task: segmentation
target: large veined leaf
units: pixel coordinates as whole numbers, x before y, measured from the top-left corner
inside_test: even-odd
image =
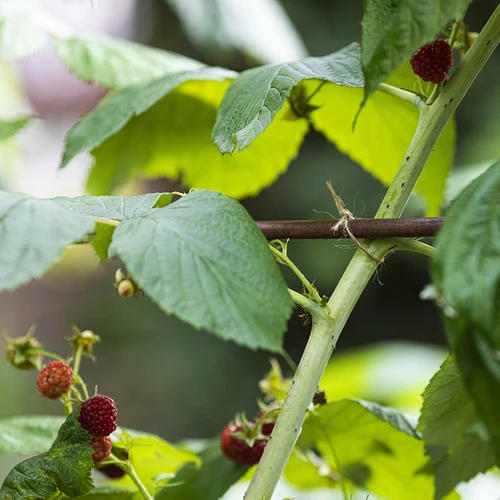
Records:
[[[284,61],[300,59],[306,55],[306,50],[296,30],[290,22],[284,9],[277,0],[254,0],[250,2],[242,2],[238,0],[165,0],[177,14],[190,40],[202,51],[219,54],[223,51],[237,49],[261,62],[268,63],[280,63]]]
[[[60,429],[57,437],[49,451],[23,461],[15,466],[6,477],[0,490],[0,499],[5,500],[46,499],[59,491],[71,497],[75,497],[86,494],[93,488],[91,473],[94,464],[91,457],[94,451],[90,443],[91,436],[80,425],[77,420],[79,411],[77,410],[70,415]]]
[[[120,223],[114,233],[110,253],[118,254],[137,283],[166,313],[174,314],[195,327],[204,329],[248,347],[280,351],[283,332],[293,305],[289,297],[284,280],[261,232],[241,205],[233,200],[217,193],[206,191],[194,191],[167,207],[157,209],[150,214]]]
[[[464,15],[470,0],[441,0],[437,2],[433,0],[402,0],[395,2],[391,0],[366,0],[364,3],[365,9],[362,26],[361,59],[366,82],[365,93],[366,98],[375,92],[378,85],[386,80],[393,71],[410,58],[413,52],[423,44],[435,38],[440,31],[444,29],[451,20],[461,20]]]
[[[455,488],[458,483],[469,480],[481,472],[485,472],[495,465],[495,457],[493,448],[488,439],[488,434],[483,429],[483,423],[479,420],[473,403],[466,389],[463,377],[458,368],[452,355],[450,355],[428,385],[424,393],[424,401],[418,427],[423,436],[426,451],[435,465],[436,481],[435,499],[439,500]]]
[[[55,261],[59,258],[65,247],[81,239],[94,228],[94,220],[83,215],[71,213],[63,209],[51,200],[38,199],[25,195],[0,192],[0,290],[10,290],[35,278],[41,277]]]
[[[315,446],[327,461],[332,469],[339,472],[348,481],[373,493],[377,496],[389,500],[419,500],[432,497],[434,493],[433,476],[420,471],[425,465],[427,460],[424,453],[424,445],[412,422],[408,418],[392,409],[357,400],[340,400],[328,404],[316,410],[314,414],[307,418],[298,445],[303,448]]]
[[[83,119],[69,134],[63,160],[63,166],[77,153],[91,151],[95,158],[95,164],[88,179],[87,190],[94,194],[108,193],[124,182],[135,177],[159,177],[182,178],[184,185],[216,190],[233,197],[255,195],[263,188],[271,184],[285,170],[296,155],[309,126],[305,120],[288,120],[286,107],[269,130],[243,152],[229,156],[221,156],[210,137],[218,105],[227,87],[227,82],[218,81],[235,75],[227,70],[208,69],[167,77],[160,81],[120,91],[104,101],[101,105]],[[187,82],[168,93],[183,80]]]
[[[9,120],[0,120],[0,142],[14,135],[20,130],[29,122],[29,118],[19,118],[21,119]]]
[[[231,153],[237,148],[241,151],[257,138],[271,123],[277,114],[283,107],[293,88],[303,80],[310,79],[318,79],[330,82],[340,86],[363,87],[363,80],[359,60],[359,45],[354,43],[326,57],[311,57],[296,62],[270,66],[265,66],[245,71],[231,84],[219,108],[213,132],[213,138],[222,153]]]
[[[494,165],[469,185],[452,203],[445,223],[436,241],[436,252],[432,268],[432,277],[438,293],[438,301],[443,307],[448,336],[455,356],[480,417],[484,422],[492,438],[498,463],[500,463],[500,427],[497,422],[500,411],[500,359],[498,355],[500,348],[500,311],[498,304],[500,289],[500,162]]]
[[[202,63],[174,53],[149,47],[144,45],[104,35],[76,35],[73,28],[59,17],[50,13],[43,7],[33,4],[28,7],[21,3],[5,2],[0,7],[0,58],[15,59],[33,53],[41,48],[45,39],[50,37],[54,49],[64,65],[73,73],[82,80],[98,84],[107,88],[123,87],[151,80],[166,74],[191,70],[202,67]]]
[[[155,497],[156,500],[184,500],[188,499],[219,500],[229,488],[241,478],[248,469],[248,466],[232,462],[223,455],[220,449],[219,438],[208,445],[200,454],[202,465],[200,469],[196,464],[188,464],[181,469],[172,480],[177,486],[171,485],[159,491]]]
[[[49,449],[54,440],[57,435],[59,429],[64,422],[64,418],[56,416],[32,415],[27,416],[11,417],[0,419],[0,455],[10,454],[15,455],[27,455],[40,453]]]
[[[111,136],[119,131],[135,116],[141,115],[175,88],[187,81],[210,79],[221,81],[236,76],[232,71],[215,68],[206,68],[200,70],[190,71],[166,76],[148,83],[134,86],[112,93],[101,102],[99,106],[81,119],[70,131],[67,137],[61,167],[65,167],[71,159],[78,154],[91,151]],[[137,136],[134,142],[145,139]]]
[[[116,39],[109,37],[93,35],[93,36],[65,38],[57,37],[53,39],[53,45],[56,52],[68,69],[82,80],[99,84],[107,88],[123,87],[149,81],[167,74],[197,69],[203,67],[201,63],[173,53],[124,40]]]
[[[92,242],[101,258],[106,258],[112,231],[105,232],[99,228],[106,225],[99,221],[103,219],[123,220],[140,216],[157,207],[164,207],[171,202],[171,194],[160,193],[127,197],[89,197],[85,196],[74,198],[37,199],[27,195],[7,193],[0,191],[0,291],[13,289],[33,279],[41,277],[60,256],[66,246],[82,240],[88,235],[96,233]]]
[[[343,152],[383,183],[387,185],[392,181],[404,157],[416,129],[418,121],[418,110],[409,103],[391,95],[378,92],[368,101],[363,112],[359,115],[355,129],[352,129],[352,122],[363,98],[363,89],[341,87],[326,83],[311,100],[311,104],[320,107],[311,113],[311,121],[315,129],[321,132]],[[452,120],[446,127],[436,145],[416,185],[416,191],[425,199],[428,216],[437,215],[444,196],[447,176],[453,161],[455,140],[455,126]],[[389,83],[402,88],[413,88],[415,78],[409,65],[404,65],[391,76]],[[318,84],[307,82],[307,93],[312,93]]]

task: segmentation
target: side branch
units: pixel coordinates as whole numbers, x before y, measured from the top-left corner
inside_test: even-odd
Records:
[[[354,237],[364,239],[434,237],[444,222],[443,216],[435,218],[378,219],[354,219],[347,222],[348,226]],[[330,220],[301,220],[279,221],[261,221],[256,223],[268,240],[281,239],[339,239],[347,237],[342,226],[335,228],[339,220],[334,219]]]

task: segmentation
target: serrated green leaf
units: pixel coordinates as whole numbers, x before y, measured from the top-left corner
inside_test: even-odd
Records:
[[[115,229],[115,226],[105,223],[97,222],[95,228],[95,235],[89,238],[91,244],[98,258],[102,261],[107,260],[109,257],[108,251],[112,241],[112,237]]]
[[[436,476],[436,485],[435,500],[440,500],[461,482],[470,480],[479,473],[485,472],[495,465],[494,451],[491,444],[481,433],[477,432],[478,427],[483,426],[477,415],[474,405],[466,389],[464,381],[452,355],[450,355],[430,382],[424,393],[424,402],[421,412],[418,427],[423,436],[426,452],[434,463]]]
[[[497,422],[500,409],[500,322],[498,303],[500,284],[500,164],[499,161],[468,186],[452,203],[445,223],[437,238],[435,259],[433,259],[432,278],[438,292],[439,303],[448,311],[445,321],[449,340],[473,401],[492,438],[498,463],[500,463],[500,427]]]
[[[0,142],[16,134],[20,130],[29,122],[30,118],[24,117],[26,118],[22,118],[13,120],[0,120]]]
[[[339,400],[319,408],[306,420],[298,445],[304,447],[316,446],[331,468],[342,473],[347,480],[387,500],[420,500],[424,498],[432,498],[434,488],[432,476],[419,472],[426,462],[423,443],[410,420],[394,410],[378,405],[357,400]]]
[[[322,133],[343,152],[383,183],[388,186],[392,181],[404,157],[416,129],[418,121],[418,110],[409,103],[391,95],[378,92],[369,100],[357,121],[356,128],[352,131],[352,122],[363,98],[363,90],[327,84],[311,99],[311,104],[318,107],[311,115],[311,121],[315,129]],[[416,192],[422,195],[426,203],[428,216],[437,215],[443,199],[448,173],[453,161],[455,141],[455,126],[452,120],[446,127],[436,145],[416,185]],[[404,65],[391,76],[389,83],[412,90],[415,80],[409,65]],[[308,94],[315,89],[315,84],[307,83],[306,88]]]
[[[35,278],[41,277],[58,258],[67,246],[74,243],[93,230],[95,222],[91,218],[78,214],[68,212],[50,200],[37,199],[26,195],[0,192],[0,290],[10,290]]]
[[[7,60],[12,60],[29,55],[39,50],[43,45],[46,39],[45,33],[35,24],[26,19],[22,19],[18,17],[8,17],[10,18],[0,19],[0,59]]]
[[[85,116],[71,129],[66,138],[65,148],[62,159],[61,168],[67,165],[72,158],[78,154],[91,151],[101,144],[107,139],[118,132],[135,116],[141,115],[175,88],[187,81],[210,79],[221,81],[235,76],[234,72],[218,68],[204,68],[197,70],[184,72],[165,76],[150,82],[129,87],[110,94],[101,102],[99,106]],[[134,142],[145,140],[142,138],[135,138]],[[132,146],[138,148],[137,143]]]
[[[99,35],[70,38],[53,38],[53,45],[56,52],[68,69],[82,80],[99,84],[107,88],[123,87],[150,81],[167,74],[193,70],[204,67],[202,63],[177,54],[120,39]]]
[[[149,193],[149,194],[133,196],[80,196],[72,198],[66,197],[58,197],[51,199],[61,207],[71,212],[97,218],[102,218],[118,220],[126,220],[141,216],[147,213],[152,209],[168,206],[172,200],[172,194],[168,193]]]
[[[181,178],[184,186],[215,190],[236,198],[255,195],[276,180],[286,169],[292,159],[296,157],[298,150],[309,127],[306,120],[287,120],[288,105],[282,111],[268,130],[243,152],[222,156],[210,138],[218,104],[223,96],[227,83],[205,81],[186,83],[171,93],[145,114],[133,119],[121,132],[107,141],[93,152],[96,162],[87,182],[88,191],[96,194],[111,191],[125,181],[137,177],[157,177],[164,176],[174,179]],[[169,120],[165,122],[165,116],[170,116]]]
[[[54,442],[49,451],[23,461],[15,466],[6,477],[0,490],[0,497],[4,500],[30,500],[45,499],[59,491],[71,497],[75,497],[86,494],[94,487],[90,471],[94,465],[91,457],[94,452],[90,442],[90,435],[80,425],[77,420],[79,412],[78,410],[70,415],[62,425]]]
[[[293,306],[283,278],[262,234],[243,207],[236,201],[220,194],[208,191],[194,191],[167,207],[155,210],[150,214],[119,224],[115,231],[109,253],[118,254],[137,283],[166,313],[175,315],[197,328],[203,328],[225,339],[229,339],[251,348],[261,348],[279,352],[282,348],[282,336]]]
[[[219,500],[229,488],[241,478],[248,469],[248,466],[241,464],[237,464],[224,457],[220,449],[219,438],[210,443],[200,454],[202,465],[200,469],[194,464],[188,464],[181,469],[172,480],[172,483],[181,483],[177,486],[168,486],[157,493],[154,500],[184,500],[188,499]]]
[[[374,93],[378,85],[386,80],[393,71],[410,58],[413,52],[417,50],[420,46],[436,37],[447,25],[451,20],[462,20],[470,0],[441,0],[437,2],[433,0],[404,0],[395,2],[391,0],[366,0],[362,26],[361,59],[366,82],[365,89],[365,99]]]
[[[27,455],[40,453],[49,449],[57,435],[58,430],[64,422],[64,418],[56,416],[34,415],[25,416],[11,417],[0,419],[0,455],[10,454],[13,455]]]
[[[362,87],[364,83],[359,60],[359,45],[355,43],[325,57],[311,57],[292,63],[261,67],[244,71],[230,86],[222,101],[217,113],[217,118],[213,131],[212,137],[222,153],[231,153],[237,148],[241,151],[269,126],[277,114],[283,107],[293,88],[303,80],[312,79],[327,81],[340,86]]]

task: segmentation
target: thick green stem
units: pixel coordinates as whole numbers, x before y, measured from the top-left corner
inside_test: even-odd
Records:
[[[311,311],[313,326],[309,340],[267,447],[245,495],[245,500],[266,500],[270,499],[297,439],[308,408],[340,334],[359,297],[379,264],[358,248],[328,303],[329,315],[320,306]],[[376,218],[395,218],[400,217],[421,172],[439,136],[475,78],[500,41],[500,6],[498,6],[451,79],[432,106],[421,110],[421,117],[416,132],[398,172],[378,210]],[[378,259],[383,259],[390,247],[390,241],[376,240],[365,245],[371,255]]]

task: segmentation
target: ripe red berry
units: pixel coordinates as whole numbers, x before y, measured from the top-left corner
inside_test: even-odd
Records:
[[[451,68],[453,61],[453,53],[451,48],[447,41],[443,39],[437,39],[420,47],[410,58],[410,63],[415,74],[427,82],[431,82],[436,84],[442,82]]]
[[[241,462],[249,447],[245,441],[234,437],[230,434],[243,431],[243,425],[227,425],[223,430],[221,434],[220,445],[221,443],[221,450],[226,457],[236,462]]]
[[[112,447],[112,443],[111,439],[107,436],[103,436],[99,437],[92,437],[91,444],[94,450],[94,454],[92,455],[92,459],[96,465],[104,461],[111,453]]]
[[[259,439],[255,440],[251,448],[244,439],[237,438],[231,434],[243,432],[243,425],[228,425],[223,430],[221,434],[221,449],[224,455],[231,460],[248,465],[254,465],[259,462],[268,441],[267,439]]]
[[[37,379],[37,384],[40,394],[45,397],[51,399],[57,399],[70,390],[74,376],[72,368],[67,364],[61,361],[56,360],[50,362],[41,370]]]
[[[80,410],[80,414],[78,420],[84,430],[89,432],[92,436],[97,437],[108,436],[116,430],[117,410],[115,403],[110,397],[97,394],[82,404]]]
[[[261,433],[266,436],[270,436],[274,428],[275,424],[274,420],[273,422],[267,422],[263,424],[262,425],[261,429]]]
[[[264,452],[264,450],[268,442],[267,438],[266,440],[256,440],[251,448],[249,448],[244,458],[243,463],[251,466],[257,464],[260,460]]]

